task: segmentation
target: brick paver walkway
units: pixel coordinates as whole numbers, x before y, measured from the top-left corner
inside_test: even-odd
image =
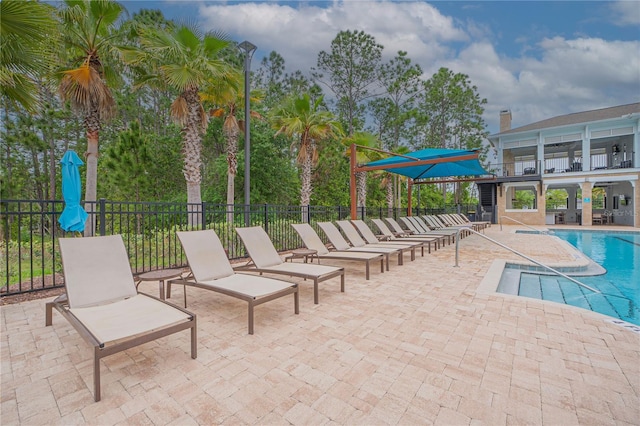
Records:
[[[204,290],[189,289],[189,309],[198,314],[198,359],[190,359],[188,331],[108,357],[102,363],[102,402],[92,401],[92,350],[56,311],[53,327],[44,327],[44,299],[1,307],[1,425],[76,424],[153,424],[157,425],[230,424],[466,425],[471,424],[596,424],[637,425],[640,418],[640,335],[609,322],[605,316],[558,304],[503,295],[475,292],[494,259],[513,256],[474,235],[461,241],[459,268],[454,268],[454,245],[400,266],[393,262],[388,273],[372,272],[372,279],[366,282],[362,266],[347,265],[346,293],[340,293],[338,279],[321,284],[320,305],[313,305],[312,284],[301,280],[301,315],[294,315],[290,297],[257,307],[255,335],[246,334],[246,303]],[[513,234],[494,225],[486,234],[544,261],[565,265],[577,261],[564,244],[548,236]],[[157,283],[143,283],[139,289],[157,295]],[[172,300],[182,303],[181,288]]]

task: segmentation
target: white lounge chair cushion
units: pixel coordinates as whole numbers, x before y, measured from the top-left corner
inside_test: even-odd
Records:
[[[64,271],[66,290],[70,308],[76,308],[85,307],[113,302],[137,295],[137,293],[127,254],[121,235],[75,238],[64,238],[59,240]]]
[[[320,276],[326,274],[332,273],[341,268],[338,268],[333,266],[312,264],[310,263],[282,263],[278,265],[274,265],[264,268],[264,272],[275,271],[282,273],[290,272],[301,275],[314,276]]]
[[[351,247],[341,234],[338,229],[333,223],[329,222],[318,222],[318,224],[325,233],[337,251],[338,250],[349,250]]]
[[[71,313],[102,343],[112,342],[124,338],[162,328],[189,319],[189,315],[172,306],[142,294],[138,294],[129,298],[115,302],[100,305],[70,309]]]
[[[266,268],[281,264],[284,262],[278,253],[265,230],[261,227],[257,226],[258,227],[236,228],[236,231],[240,236],[252,260],[257,268]]]
[[[197,282],[201,282],[228,277],[234,275],[234,271],[229,262],[223,247],[215,231],[211,230],[202,230],[200,231],[182,231],[176,233],[181,242],[187,258],[191,270]]]
[[[315,231],[308,223],[302,223],[300,224],[292,224],[292,226],[300,236],[304,243],[307,248],[317,251],[318,256],[324,255],[329,253],[329,251]]]
[[[243,295],[252,297],[256,299],[262,297],[268,296],[279,292],[294,285],[285,281],[277,280],[259,276],[238,273],[231,276],[214,280],[197,281],[199,285],[207,285],[217,289],[222,289]]]

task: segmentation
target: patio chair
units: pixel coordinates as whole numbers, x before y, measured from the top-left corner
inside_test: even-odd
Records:
[[[302,240],[304,245],[309,249],[315,250],[319,259],[325,259],[349,261],[365,262],[366,281],[370,279],[370,263],[373,261],[380,261],[381,273],[384,273],[384,258],[383,254],[373,253],[334,250],[330,251],[322,241],[314,229],[308,223],[291,224]]]
[[[389,270],[389,256],[396,253],[398,257],[398,264],[402,266],[404,253],[398,248],[369,245],[364,244],[362,240],[359,246],[355,246],[350,240],[345,239],[336,225],[330,222],[318,222],[318,224],[328,237],[330,242],[336,249],[345,250],[381,253],[385,255],[387,270]],[[354,227],[353,232],[357,233]],[[349,226],[353,227],[349,222]]]
[[[222,245],[215,231],[211,230],[176,232],[185,253],[190,269],[190,274],[184,278],[179,278],[168,280],[167,297],[171,297],[171,284],[185,285],[185,308],[186,306],[186,287],[189,286],[212,291],[240,299],[248,303],[248,334],[254,334],[254,308],[259,305],[293,293],[294,303],[294,313],[299,314],[299,300],[298,285],[294,283],[247,274],[235,273],[229,261]]]
[[[425,224],[416,220],[416,217],[413,216],[409,217],[400,217],[399,220],[410,230],[416,235],[425,236],[438,236],[446,238],[447,243],[450,244],[455,241],[455,230],[453,233],[449,231],[444,232],[440,231],[433,231]]]
[[[455,228],[460,228],[461,230],[463,227],[466,235],[466,229],[470,229],[479,230],[479,229],[476,225],[469,223],[460,223],[455,219],[453,218],[451,214],[441,214],[436,216],[436,218],[439,222],[439,223],[444,225],[445,227],[450,229]]]
[[[335,221],[355,249],[364,248],[369,248],[385,250],[393,250],[398,252],[398,264],[403,266],[404,253],[409,252],[412,260],[415,260],[415,247],[406,245],[402,246],[396,246],[378,242],[378,243],[369,244],[364,240],[362,238],[354,226],[350,221],[343,220]]]
[[[424,242],[408,241],[409,240],[401,241],[386,239],[380,240],[367,224],[362,220],[351,220],[351,224],[355,227],[367,244],[375,244],[386,245],[392,247],[413,247],[414,249],[419,248],[421,249],[421,256],[424,257]],[[383,238],[387,237],[382,236]]]
[[[100,360],[105,357],[186,329],[191,329],[191,356],[194,360],[197,356],[196,315],[184,309],[175,306],[154,297],[137,292],[127,253],[121,235],[103,237],[65,238],[59,240],[64,275],[66,294],[46,304],[46,326],[52,325],[52,308],[56,309],[94,349],[94,397],[96,402],[101,399],[100,384]]]
[[[605,223],[606,218],[600,213],[594,213],[592,216],[592,224],[597,224],[601,225]]]
[[[463,225],[466,224],[470,224],[474,226],[476,226],[480,229],[484,229],[491,226],[491,222],[487,221],[470,221],[468,217],[463,214],[452,214],[451,216],[458,219],[458,223]]]
[[[354,252],[359,252],[374,253],[383,255],[385,260],[386,270],[389,271],[389,258],[391,253],[400,253],[395,250],[382,250],[374,248],[357,247],[352,247],[342,235],[336,226],[330,222],[317,222],[318,225],[323,231],[329,240],[334,249],[343,252],[347,251]]]
[[[444,223],[441,219],[434,215],[425,215],[421,217],[417,216],[412,217],[412,220],[419,226],[431,231],[435,233],[446,234],[453,236],[459,235],[461,239],[462,238],[467,235],[464,228],[468,228],[468,226],[449,226]],[[457,232],[460,228],[460,233]]]
[[[264,273],[280,274],[313,280],[314,284],[314,304],[319,304],[319,298],[318,283],[335,277],[339,276],[341,281],[341,292],[345,292],[345,272],[343,268],[325,265],[317,265],[306,263],[302,263],[284,262],[278,253],[265,230],[261,227],[247,227],[243,228],[236,228],[236,231],[240,237],[254,266],[246,265],[240,269]]]
[[[445,237],[441,236],[421,236],[417,235],[413,236],[407,233],[403,232],[399,234],[393,232],[382,219],[372,219],[373,223],[377,226],[382,235],[387,238],[387,241],[407,241],[422,242],[427,245],[429,254],[431,251],[431,244],[435,245],[433,250],[437,250],[440,246],[441,242],[444,242]]]

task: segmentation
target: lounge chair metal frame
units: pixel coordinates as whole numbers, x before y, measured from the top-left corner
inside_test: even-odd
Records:
[[[209,280],[206,282],[197,282],[192,270],[186,277],[172,279],[167,282],[167,298],[171,298],[171,291],[172,285],[184,285],[184,306],[187,307],[186,287],[188,286],[207,290],[222,294],[242,300],[248,303],[248,334],[254,335],[254,311],[255,307],[273,300],[292,294],[294,295],[294,313],[299,315],[299,299],[298,284],[277,280],[287,286],[274,293],[272,293],[262,296],[257,296],[248,294],[220,286],[228,276]],[[219,247],[220,249],[218,254],[226,259],[226,255],[217,236],[213,230],[198,231],[178,232],[178,236],[184,249],[184,241],[185,236],[198,234],[205,235],[212,240],[213,247]],[[246,275],[247,279],[256,279],[255,275],[243,274],[236,275]],[[268,278],[261,278],[270,281],[276,281]],[[190,262],[188,254],[186,262]],[[185,255],[189,251],[185,249]],[[212,253],[213,257],[217,253]],[[231,269],[230,263],[228,268]]]
[[[372,244],[376,243],[382,245],[393,247],[413,247],[414,249],[419,247],[421,250],[421,257],[424,257],[424,248],[425,244],[429,244],[429,253],[430,251],[430,243],[422,241],[410,241],[408,240],[402,241],[387,239],[380,240],[373,232],[364,220],[356,219],[358,220],[351,220],[352,224],[368,244]],[[415,258],[415,251],[414,256]]]
[[[390,241],[396,241],[400,242],[405,241],[421,242],[428,247],[428,253],[431,253],[432,243],[434,244],[434,251],[440,248],[441,241],[444,244],[445,237],[437,235],[428,236],[430,235],[421,236],[417,235],[413,236],[405,232],[393,234],[393,232],[382,219],[372,219],[373,223],[377,226],[381,233],[385,237]]]
[[[373,253],[380,254],[384,256],[385,267],[388,272],[390,269],[390,255],[397,252],[401,257],[402,253],[396,250],[390,251],[389,250],[385,251],[378,250],[374,248],[352,247],[343,236],[335,225],[331,222],[317,222],[318,225],[323,231],[329,240],[332,247],[339,251]]]
[[[139,293],[138,296],[148,298],[182,312],[187,316],[185,320],[171,325],[126,337],[113,342],[103,342],[97,337],[89,329],[71,310],[67,295],[66,293],[45,304],[45,326],[51,326],[53,322],[53,309],[55,308],[75,329],[82,338],[93,347],[94,366],[93,370],[94,394],[94,400],[97,402],[101,400],[101,391],[100,360],[106,357],[175,333],[185,330],[190,329],[191,333],[191,359],[197,359],[197,322],[196,315],[182,308],[145,294]],[[118,237],[122,243],[121,236],[111,236],[109,237],[89,237],[92,238],[109,238]],[[132,274],[131,276],[131,283],[135,290]],[[124,251],[124,243],[121,247]],[[63,254],[63,265],[65,259]]]
[[[262,227],[247,227],[235,229],[243,242],[252,261],[235,269],[254,272],[265,273],[279,274],[312,280],[314,285],[314,304],[319,304],[319,283],[335,277],[340,277],[341,285],[341,292],[345,291],[345,269],[326,265],[314,265],[302,263],[285,263],[280,257],[268,236]],[[264,243],[269,242],[270,247],[263,247],[268,250],[275,252],[281,263],[267,266],[261,266],[256,263],[253,255],[250,253],[258,247],[252,246],[251,237],[252,232],[255,236],[262,239]],[[328,270],[327,272],[319,274],[313,273],[311,268]]]
[[[354,247],[354,250],[360,249],[385,250],[391,250],[398,252],[398,265],[403,265],[404,261],[404,253],[409,252],[411,260],[415,260],[415,246],[398,246],[394,247],[384,243],[370,244],[366,243],[362,238],[355,227],[350,221],[343,220],[339,220],[335,222],[340,227]]]
[[[322,242],[314,229],[307,223],[300,224],[291,224],[296,231],[307,248],[317,250],[317,255],[319,259],[330,259],[335,260],[365,262],[365,276],[366,280],[370,280],[370,263],[373,261],[380,261],[381,273],[384,273],[385,267],[384,261],[385,259],[383,254],[362,252],[334,250],[329,250]],[[322,247],[326,247],[326,251],[321,251]],[[316,240],[314,245],[314,240]]]

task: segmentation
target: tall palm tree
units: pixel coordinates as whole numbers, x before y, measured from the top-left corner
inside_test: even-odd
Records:
[[[114,79],[114,74],[103,59],[112,57],[115,40],[118,35],[116,24],[125,10],[121,4],[111,0],[65,0],[65,5],[59,11],[64,30],[62,36],[69,50],[73,68],[64,70],[59,90],[63,100],[70,102],[73,109],[83,115],[87,138],[85,201],[95,202],[97,198],[97,173],[99,134],[103,122],[115,114],[115,103],[107,82],[107,75]],[[91,225],[96,221],[88,221],[85,230],[85,235],[93,233]],[[86,208],[91,211],[95,204],[89,203]]]
[[[343,133],[338,121],[331,112],[323,108],[323,97],[321,96],[313,102],[308,93],[300,96],[290,98],[277,108],[271,117],[273,128],[277,130],[276,135],[283,134],[298,141],[291,146],[297,148],[297,160],[301,169],[301,181],[300,204],[304,207],[309,205],[312,192],[312,170],[318,159],[317,144],[325,140],[335,137],[342,137]]]
[[[226,142],[225,149],[227,157],[228,170],[227,189],[227,223],[232,224],[234,219],[235,189],[235,178],[237,174],[238,162],[237,156],[239,135],[244,129],[244,121],[236,119],[236,115],[244,103],[244,89],[241,70],[235,70],[225,80],[221,79],[211,82],[204,90],[201,96],[203,100],[216,105],[209,112],[210,116],[223,119],[222,131]],[[252,118],[263,118],[260,114],[254,111],[249,111]],[[251,101],[257,101],[255,97],[251,96]]]
[[[352,144],[367,148],[380,148],[380,140],[374,135],[368,132],[356,132],[351,136],[345,139],[341,142],[349,148]],[[367,172],[356,172],[357,207],[362,207],[366,206],[367,188],[366,189],[367,177]],[[381,158],[380,152],[364,149],[362,150],[357,150],[356,157],[356,161],[359,163],[365,163],[377,160]],[[351,155],[349,149],[347,151],[347,155]]]
[[[143,27],[139,30],[140,38],[140,45],[121,48],[125,62],[138,67],[143,73],[137,81],[138,86],[143,84],[167,86],[179,92],[178,96],[171,105],[171,116],[182,128],[183,135],[182,148],[184,160],[183,173],[187,186],[187,199],[190,225],[196,226],[201,224],[199,209],[201,202],[202,135],[207,129],[208,117],[203,108],[200,90],[212,79],[231,81],[237,72],[222,59],[221,52],[231,43],[225,35],[211,32],[203,34],[195,27],[187,24],[183,24],[168,29]]]
[[[28,2],[21,0],[5,0],[0,3],[0,92],[6,100],[17,103],[30,112],[34,112],[39,104],[38,91],[38,82],[49,71],[53,61],[53,52],[55,48],[56,22],[53,17],[54,7],[38,2]]]

